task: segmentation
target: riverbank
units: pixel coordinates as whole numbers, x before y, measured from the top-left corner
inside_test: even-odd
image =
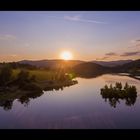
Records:
[[[54,89],[55,90],[63,89],[65,87],[71,86],[78,83],[78,81],[76,80],[70,80],[66,81],[38,81],[37,84],[40,88],[41,86],[41,89],[45,91],[52,90]]]

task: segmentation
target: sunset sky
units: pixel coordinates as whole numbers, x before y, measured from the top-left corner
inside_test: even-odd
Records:
[[[68,51],[72,53],[73,59],[90,61],[91,60],[100,60],[104,61],[124,59],[136,59],[140,58],[140,11],[118,12],[109,11],[111,12],[80,11],[73,12],[65,11],[62,12],[58,11],[53,12],[51,11],[0,11],[0,61],[16,61],[26,59],[34,60],[47,59],[60,59],[60,56],[63,51]]]

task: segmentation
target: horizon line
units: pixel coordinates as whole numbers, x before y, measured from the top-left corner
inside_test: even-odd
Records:
[[[59,59],[24,59],[16,61],[0,61],[0,63],[9,63],[14,62],[27,61],[50,61],[53,60],[51,61],[55,60],[68,61],[78,61],[89,62],[96,61],[109,62],[120,61],[133,60],[131,61],[138,60],[140,59],[140,58],[138,59],[125,59],[111,60],[87,60],[73,59],[69,60]]]

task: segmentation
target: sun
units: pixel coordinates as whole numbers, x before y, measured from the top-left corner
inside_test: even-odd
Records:
[[[71,60],[72,58],[73,57],[71,52],[67,51],[63,51],[60,55],[61,58],[65,60]]]

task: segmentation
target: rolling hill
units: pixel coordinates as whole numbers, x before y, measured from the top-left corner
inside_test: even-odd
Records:
[[[67,61],[59,59],[55,59],[57,60],[39,60],[35,61],[31,60],[25,60],[19,61],[19,63],[24,64],[28,64],[38,67],[53,68],[59,68],[68,67],[72,67],[76,65],[84,62],[85,61],[75,60],[71,60]]]
[[[101,66],[101,65],[90,62],[84,62],[86,63],[82,63],[77,65],[73,67],[73,71],[78,75],[82,77],[97,77],[95,76],[100,75],[104,73],[110,72],[110,68],[109,67]]]
[[[117,70],[121,72],[138,72],[140,69],[140,59],[136,60],[133,61],[128,63],[121,66],[116,67],[116,71]]]
[[[128,60],[128,61],[123,61],[123,63],[125,62],[125,64],[119,65],[113,67],[109,66],[104,66],[100,64],[98,64],[91,62],[87,62],[79,64],[73,67],[74,72],[81,76],[86,77],[91,77],[89,76],[93,77],[94,76],[103,74],[108,73],[129,73],[135,75],[140,75],[140,59],[136,60],[134,60],[132,61]],[[117,63],[119,64],[119,60]],[[121,60],[120,62],[122,63]]]
[[[69,68],[67,69],[72,68],[72,71],[79,75],[83,77],[91,77],[106,73],[123,73],[121,72],[130,73],[134,73],[139,74],[140,68],[140,59],[136,60],[126,60],[112,61],[106,62],[100,61],[96,61],[95,64],[92,60],[92,62],[88,62],[77,60],[71,60],[67,61],[58,59],[54,60],[39,60],[35,61],[27,60],[19,61],[20,64],[27,64],[43,68]]]
[[[129,63],[129,62],[133,62],[133,60],[118,60],[116,61],[91,61],[91,62],[102,65],[102,66],[113,67],[118,66]]]

